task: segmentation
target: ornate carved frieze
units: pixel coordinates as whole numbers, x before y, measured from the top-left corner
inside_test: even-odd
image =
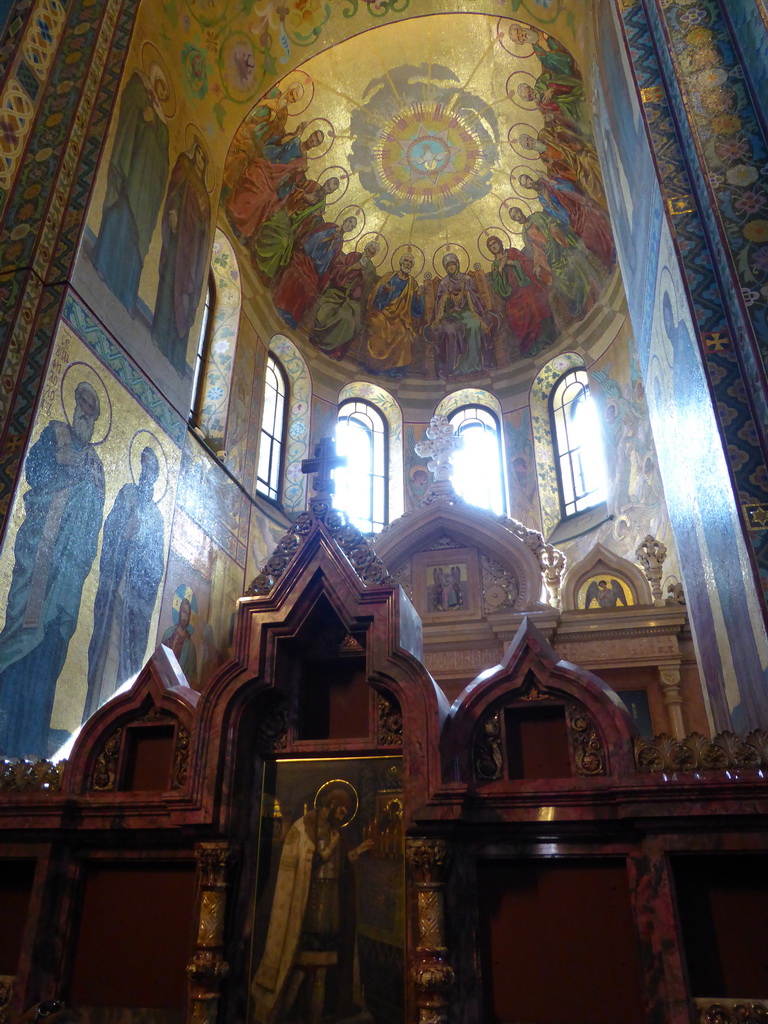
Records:
[[[636,768],[642,772],[653,772],[722,771],[728,769],[768,769],[768,731],[758,728],[742,738],[728,731],[717,734],[711,740],[697,733],[691,733],[682,740],[663,734],[648,742],[640,738],[636,738],[634,748]]]
[[[402,713],[398,702],[392,695],[379,693],[377,697],[377,741],[379,745],[392,746],[402,746],[402,730],[403,726]]]
[[[583,708],[571,705],[567,708],[566,718],[577,774],[584,776],[602,776],[606,774],[606,765],[605,752],[600,734],[590,717]]]
[[[435,675],[445,675],[451,672],[457,672],[461,673],[470,672],[476,673],[498,662],[503,652],[503,647],[500,642],[480,648],[449,650],[432,650],[428,645],[424,652],[423,661],[426,667]]]
[[[476,778],[483,781],[494,781],[503,777],[503,760],[501,748],[501,726],[500,715],[498,711],[485,720],[476,740],[473,759]]]
[[[283,573],[295,553],[304,542],[318,521],[322,521],[343,552],[365,585],[394,584],[395,580],[389,574],[386,568],[371,548],[369,539],[350,523],[345,513],[335,509],[328,500],[312,500],[308,511],[301,513],[291,528],[284,536],[263,569],[254,579],[246,591],[247,597],[268,594]]]
[[[482,554],[481,559],[483,602],[483,608],[484,614],[488,614],[514,608],[518,600],[520,592],[520,586],[518,578],[512,571],[488,556]]]
[[[269,706],[259,720],[256,731],[256,745],[258,750],[265,752],[285,749],[287,745],[289,708],[289,702],[287,698],[281,698]]]
[[[625,662],[630,659],[643,661],[649,663],[658,663],[658,659],[679,658],[680,654],[677,636],[667,631],[661,633],[650,630],[644,631],[623,632],[619,636],[590,637],[581,642],[570,634],[567,640],[556,640],[555,645],[557,652],[566,660],[583,665],[605,662],[611,664]]]
[[[698,1024],[766,1024],[768,1020],[768,1008],[765,1001],[741,1000],[731,999],[710,1003],[706,1000],[697,999],[696,1003],[698,1012],[697,1019]]]
[[[63,761],[56,764],[46,760],[31,761],[14,759],[2,759],[0,763],[0,792],[59,792],[61,785],[63,772],[67,762]]]

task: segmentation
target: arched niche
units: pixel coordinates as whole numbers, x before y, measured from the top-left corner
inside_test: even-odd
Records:
[[[653,600],[648,583],[644,575],[636,565],[618,556],[601,544],[597,544],[581,561],[569,567],[565,575],[561,591],[562,607],[564,611],[584,609],[584,604],[578,600],[585,586],[594,581],[599,583],[599,577],[605,577],[609,586],[611,579],[618,579],[625,590],[624,606],[637,605],[653,605]],[[605,602],[597,607],[616,607],[621,605],[606,598]]]
[[[500,664],[477,677],[455,700],[443,734],[443,767],[471,785],[492,784],[502,790],[514,789],[524,782],[528,786],[556,789],[576,785],[575,778],[597,779],[603,776],[622,777],[634,771],[633,744],[638,731],[618,695],[595,675],[561,659],[532,622],[526,617]],[[544,750],[548,766],[538,778],[529,771],[537,763],[536,746]],[[548,746],[560,744],[560,771],[557,766],[558,756],[549,757]]]
[[[86,723],[75,740],[62,788],[71,793],[105,794],[105,800],[114,793],[176,791],[179,795],[186,786],[189,753],[200,694],[189,686],[173,652],[160,644],[129,690],[118,694],[104,704]]]
[[[338,398],[338,405],[349,398],[360,398],[373,404],[381,411],[387,421],[388,429],[387,443],[389,472],[388,481],[388,501],[390,521],[404,512],[403,446],[403,420],[401,407],[388,391],[375,384],[363,381],[353,381],[341,388]]]

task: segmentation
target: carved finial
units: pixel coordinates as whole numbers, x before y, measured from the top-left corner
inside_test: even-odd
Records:
[[[303,460],[301,464],[302,473],[307,474],[314,473],[313,488],[315,498],[322,501],[330,501],[334,490],[334,482],[331,475],[333,469],[347,465],[347,456],[337,456],[335,449],[335,440],[331,435],[323,438],[315,445],[313,458]]]
[[[650,585],[655,605],[659,606],[664,604],[661,585],[663,563],[666,557],[667,551],[666,547],[652,536],[648,534],[636,549],[636,557],[643,569]]]
[[[680,605],[684,606],[686,603],[682,585],[680,582],[670,582],[667,587],[667,596],[665,601],[666,605]]]
[[[550,544],[544,544],[538,551],[539,562],[549,594],[549,604],[555,608],[560,608],[560,590],[562,578],[566,563],[566,558],[563,552]]]
[[[429,458],[428,467],[434,478],[434,484],[448,484],[451,488],[452,464],[451,457],[453,452],[461,448],[464,440],[454,432],[454,427],[444,415],[436,415],[431,418],[430,423],[426,430],[426,436],[428,440],[420,442],[415,445],[415,451],[418,456]]]

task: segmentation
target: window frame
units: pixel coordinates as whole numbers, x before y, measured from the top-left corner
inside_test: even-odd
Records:
[[[354,412],[366,410],[372,421],[379,423],[382,442],[381,465],[383,470],[377,475],[375,466],[377,455],[375,449],[375,440],[371,444],[371,469],[365,475],[369,481],[369,509],[371,514],[369,520],[372,529],[363,529],[359,522],[355,523],[362,532],[371,535],[380,532],[389,522],[389,458],[390,432],[388,419],[377,405],[360,397],[354,396],[339,402],[334,432],[337,454],[344,454],[339,451],[336,429],[344,419],[349,420],[352,416],[343,416],[344,409],[351,406],[361,406],[361,410],[355,409]],[[383,497],[380,520],[376,515],[374,482],[376,478],[380,479]],[[352,514],[342,509],[353,522]],[[374,428],[371,434],[375,438],[377,432]]]
[[[551,390],[548,403],[551,434],[561,518],[561,522],[572,521],[605,503],[606,497],[604,488],[596,487],[578,493],[576,484],[577,476],[582,479],[582,486],[587,487],[581,454],[583,450],[587,453],[581,444],[568,448],[564,453],[561,449],[561,434],[558,428],[558,415],[562,418],[566,442],[570,445],[571,441],[568,435],[568,427],[575,419],[576,403],[587,400],[593,402],[587,369],[582,366],[570,368],[558,377]],[[561,394],[568,391],[571,384],[569,378],[580,385],[580,394],[562,402]],[[570,476],[572,498],[567,501],[563,475],[563,465],[566,460]],[[595,494],[595,500],[580,508],[574,506]],[[604,467],[604,454],[602,450],[602,442],[598,441],[600,446],[599,455]],[[577,473],[574,463],[578,457],[579,463]]]
[[[201,430],[201,419],[206,378],[214,327],[214,317],[216,306],[216,287],[213,269],[209,268],[204,300],[201,326],[196,354],[190,405],[188,420],[193,429]]]
[[[290,388],[289,377],[280,361],[273,353],[269,352],[265,366],[264,377],[264,387],[262,397],[262,413],[260,425],[258,457],[256,469],[255,492],[261,498],[279,504],[282,498],[284,479],[286,440],[288,431]],[[282,397],[283,405],[279,436],[267,430],[264,423],[267,407],[265,398],[267,386],[271,386],[269,382],[269,369],[274,369],[275,375],[282,386],[282,396],[279,388],[275,388],[278,397]],[[263,481],[267,489],[266,491],[260,489],[261,478],[259,474],[262,463],[263,448],[265,437],[269,439],[269,454],[268,479]],[[277,448],[277,468],[276,475],[277,485],[273,488],[270,482],[273,477],[274,457]],[[277,417],[275,417],[272,424],[273,430],[277,425]]]
[[[502,424],[500,418],[494,410],[479,402],[471,402],[462,405],[450,412],[446,418],[454,427],[456,436],[461,436],[461,423],[457,424],[456,420],[461,414],[476,410],[486,416],[493,422],[497,453],[499,482],[501,499],[501,511],[497,513],[489,507],[487,511],[504,516],[508,515],[509,504],[506,489],[506,476],[502,435]],[[457,492],[456,483],[456,478],[454,475],[454,486]],[[475,416],[478,421],[482,423],[482,418]],[[485,508],[485,506],[476,505],[477,508]]]

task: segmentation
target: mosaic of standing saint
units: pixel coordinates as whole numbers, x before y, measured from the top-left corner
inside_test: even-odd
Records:
[[[473,379],[549,348],[566,328],[582,319],[595,304],[614,265],[615,251],[580,72],[572,56],[553,36],[513,20],[480,15],[430,16],[375,29],[314,57],[271,89],[245,119],[232,142],[225,171],[222,201],[230,226],[284,322],[318,351],[386,378]]]

